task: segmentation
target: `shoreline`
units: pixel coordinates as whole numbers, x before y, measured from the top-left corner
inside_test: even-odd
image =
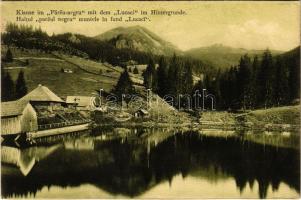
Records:
[[[93,128],[108,127],[119,127],[132,128],[136,127],[151,128],[179,128],[195,130],[210,129],[232,130],[236,130],[257,131],[277,131],[281,132],[290,131],[296,131],[300,130],[300,126],[298,125],[286,124],[267,124],[264,126],[250,125],[240,124],[218,123],[214,122],[208,123],[207,121],[205,124],[199,123],[201,124],[191,123],[167,123],[145,122],[139,123],[133,122],[125,122],[121,123],[111,123],[99,124],[95,124]]]

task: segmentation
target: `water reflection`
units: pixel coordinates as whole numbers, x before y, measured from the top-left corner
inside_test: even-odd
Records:
[[[299,195],[299,136],[295,135],[269,134],[270,135],[243,132],[237,133],[229,131],[211,130],[203,130],[199,132],[190,131],[186,132],[164,129],[134,129],[121,128],[117,129],[99,130],[84,136],[51,138],[40,140],[36,146],[22,149],[9,146],[2,146],[2,194],[4,198],[21,196],[32,197],[66,197],[80,198],[141,197],[149,198],[164,197],[201,197],[205,198],[230,197],[258,197],[262,198],[271,197],[295,197]]]

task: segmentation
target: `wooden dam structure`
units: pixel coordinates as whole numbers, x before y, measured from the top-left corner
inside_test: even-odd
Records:
[[[69,108],[68,104],[50,90],[45,86],[39,85],[39,86],[23,97],[15,101],[3,102],[1,104],[1,138],[10,138],[17,139],[24,134],[28,138],[34,138],[48,136],[70,132],[80,131],[88,129],[90,121],[73,108]]]

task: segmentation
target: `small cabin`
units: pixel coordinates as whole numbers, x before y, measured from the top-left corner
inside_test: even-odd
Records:
[[[39,85],[39,86],[23,97],[19,100],[6,102],[1,102],[1,135],[10,135],[36,131],[38,130],[38,119],[41,115],[44,112],[48,113],[54,110],[62,109],[62,104],[63,106],[64,101],[56,95],[45,86]]]
[[[70,69],[62,69],[62,72],[67,73],[72,73],[74,72]]]
[[[137,118],[145,118],[149,117],[149,112],[147,110],[143,109],[141,109],[137,110],[134,114],[134,116]]]
[[[37,115],[36,111],[35,110],[29,102],[19,101],[11,101],[9,102],[5,102],[1,103],[1,134],[3,135],[16,134],[23,133],[31,131],[35,131],[38,130]]]
[[[85,124],[89,121],[86,117],[81,115],[78,111],[66,107],[66,102],[64,101],[45,86],[40,85],[20,99],[15,101],[5,102],[1,102],[1,124],[2,122],[1,131],[1,136],[7,136],[11,137],[13,136],[17,138],[22,133],[34,132],[42,130],[57,128],[74,125]]]

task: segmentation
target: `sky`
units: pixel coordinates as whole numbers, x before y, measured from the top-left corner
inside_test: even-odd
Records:
[[[22,2],[0,2],[2,5],[1,28],[2,32],[6,22],[16,22],[16,9],[31,10],[38,10],[47,11],[52,9],[61,10],[112,10],[149,10],[153,9],[160,10],[183,10],[188,14],[181,16],[150,16],[151,21],[145,22],[132,22],[128,23],[122,22],[98,22],[82,23],[76,22],[66,23],[58,22],[46,23],[26,22],[35,26],[39,26],[50,34],[54,33],[57,34],[67,32],[79,33],[89,36],[94,36],[119,26],[128,26],[141,25],[183,50],[216,44],[221,44],[238,48],[255,49],[264,49],[268,48],[276,50],[290,50],[300,44],[300,2],[296,1],[280,2],[265,1],[250,2],[246,1],[240,2],[211,1],[207,2],[198,1],[188,2],[130,2],[94,2],[90,1],[86,2]]]

